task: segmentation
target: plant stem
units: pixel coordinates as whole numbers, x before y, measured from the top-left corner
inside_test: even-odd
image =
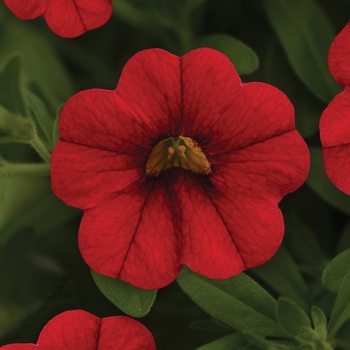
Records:
[[[50,164],[50,154],[44,146],[42,142],[40,140],[36,134],[33,139],[29,142],[32,146],[37,152],[40,156],[45,162],[45,163]]]
[[[49,164],[45,163],[33,164],[16,164],[5,162],[3,166],[0,166],[0,177],[44,177],[50,175],[50,168]]]

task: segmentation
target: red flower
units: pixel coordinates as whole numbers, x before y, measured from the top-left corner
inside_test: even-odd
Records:
[[[295,129],[293,107],[284,94],[272,86],[261,83],[241,84],[239,76],[226,56],[212,49],[200,49],[192,51],[180,58],[160,49],[153,49],[137,53],[125,66],[115,91],[96,89],[80,92],[68,100],[62,110],[59,123],[60,139],[52,155],[52,187],[55,193],[69,205],[85,210],[79,233],[79,244],[82,255],[89,266],[99,273],[124,280],[138,287],[149,289],[164,287],[175,279],[184,263],[196,272],[215,279],[228,278],[246,269],[263,263],[272,257],[280,245],[283,234],[283,219],[277,204],[284,195],[297,189],[305,180],[309,166],[309,155],[306,145]]]
[[[325,171],[332,182],[341,190],[350,195],[350,105],[350,22],[345,27],[335,38],[330,48],[328,56],[328,62],[330,71],[334,78],[340,85],[345,86],[345,90],[337,95],[329,104],[322,114],[320,121],[320,135],[323,151],[323,160]]]
[[[53,32],[63,37],[70,38],[78,36],[89,30],[100,27],[108,21],[112,13],[112,5],[111,0],[4,0],[5,5],[20,19],[33,19],[42,15]]]
[[[80,310],[74,310],[61,313],[48,322],[41,332],[37,344],[16,344],[6,345],[0,348],[6,350],[34,350],[38,349],[45,350],[75,350],[79,349],[90,350],[101,349],[116,350],[155,350],[155,345],[153,337],[146,327],[137,321],[131,318],[123,316],[118,316],[103,318],[99,318],[87,312]]]

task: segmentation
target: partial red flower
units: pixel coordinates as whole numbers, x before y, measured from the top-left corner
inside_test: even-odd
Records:
[[[51,30],[58,35],[68,38],[79,36],[89,30],[100,27],[108,21],[112,13],[112,5],[111,0],[4,0],[5,5],[19,18],[24,20],[29,19],[33,19],[39,16],[43,16]]]
[[[243,84],[228,57],[214,50],[205,48],[189,52],[181,58],[160,49],[145,50],[132,57],[125,66],[117,87],[114,91],[95,89],[80,92],[69,99],[62,110],[59,121],[60,139],[52,155],[52,190],[69,205],[85,210],[79,232],[79,246],[84,259],[91,268],[101,274],[120,279],[142,288],[153,289],[164,287],[175,279],[184,263],[196,272],[215,279],[224,279],[265,262],[272,257],[280,245],[284,231],[283,218],[277,204],[283,196],[297,189],[305,181],[309,167],[309,153],[306,145],[295,129],[293,108],[287,97],[278,89],[263,83]]]
[[[328,56],[328,63],[331,74],[340,85],[345,87],[344,91],[338,94],[329,104],[322,114],[320,121],[320,135],[323,151],[323,160],[325,171],[330,179],[339,189],[350,195],[350,98],[350,22],[345,27],[335,38],[330,48]]]
[[[12,344],[1,347],[1,349],[8,350],[34,350],[38,349],[43,350],[75,350],[79,349],[90,350],[155,350],[155,344],[152,335],[147,328],[137,321],[131,318],[123,316],[116,316],[104,318],[99,318],[85,311],[79,310],[73,310],[61,313],[48,322],[41,332],[38,340],[36,344]]]

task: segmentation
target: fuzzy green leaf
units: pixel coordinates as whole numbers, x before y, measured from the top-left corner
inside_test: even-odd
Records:
[[[317,333],[318,334],[321,341],[325,341],[327,337],[327,319],[325,315],[322,310],[318,307],[314,305],[313,305],[311,309],[311,316],[314,328]]]
[[[309,318],[299,305],[292,300],[284,297],[280,297],[278,301],[276,310],[276,314],[278,322],[280,326],[285,332],[287,334],[294,337],[300,334],[304,328],[311,328],[311,323]]]
[[[277,323],[274,313],[276,302],[271,295],[266,292],[261,286],[248,276],[242,273],[236,276],[223,280],[213,280],[195,273],[185,266],[182,270],[177,279],[180,286],[189,297],[202,308],[213,317],[236,330],[246,331],[268,336],[285,336]]]
[[[338,292],[341,285],[345,276],[350,269],[350,249],[349,249],[341,253],[334,258],[326,267],[323,273],[322,280],[323,286],[330,291],[335,293]]]

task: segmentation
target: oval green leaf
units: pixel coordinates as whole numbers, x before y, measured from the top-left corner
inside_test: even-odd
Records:
[[[298,76],[308,89],[317,97],[327,103],[338,93],[341,89],[332,77],[328,69],[327,60],[328,51],[335,34],[329,19],[318,3],[314,0],[295,0],[291,1],[269,0],[264,0],[264,6],[269,20],[285,51],[291,65]]]
[[[102,293],[116,306],[122,311],[130,316],[140,318],[146,316],[150,312],[155,300],[157,292],[156,290],[148,290],[136,288],[132,285],[121,280],[101,275],[92,270],[91,269],[92,276],[96,284]]]
[[[348,249],[336,256],[326,267],[323,273],[322,280],[323,286],[328,290],[335,293],[338,292],[346,274],[347,274],[350,268],[350,249]]]
[[[250,74],[257,70],[259,66],[259,60],[255,52],[248,46],[239,40],[231,36],[224,34],[215,34],[197,38],[199,39],[195,40],[192,46],[193,49],[197,48],[206,47],[214,49],[219,51],[226,55],[231,61],[240,75]]]
[[[274,313],[276,301],[270,294],[251,278],[242,273],[236,276],[223,280],[212,280],[195,273],[185,266],[179,275],[177,281],[182,289],[192,300],[213,317],[236,330],[245,331],[268,336],[286,336],[278,326]]]
[[[278,301],[276,310],[276,314],[278,322],[280,326],[285,332],[287,334],[293,337],[298,335],[306,328],[311,328],[311,323],[309,318],[300,306],[292,300],[284,297],[280,297]]]

